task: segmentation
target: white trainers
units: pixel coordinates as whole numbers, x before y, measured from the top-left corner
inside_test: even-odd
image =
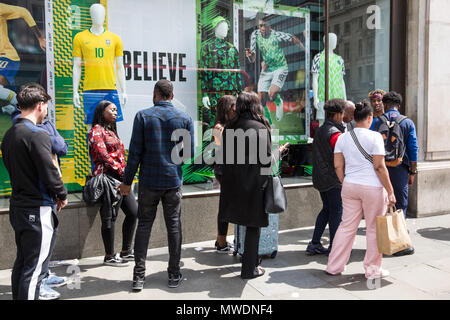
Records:
[[[50,272],[48,277],[42,281],[45,281],[46,285],[50,287],[50,288],[59,287],[64,285],[67,284],[68,280],[68,278],[66,277],[59,277],[55,274],[51,272]]]
[[[375,279],[388,277],[390,276],[390,272],[387,270],[380,268],[379,273],[377,274],[373,274],[370,276],[366,278],[368,279]]]
[[[39,300],[55,300],[59,298],[60,297],[60,293],[54,290],[47,285],[45,281],[42,281],[41,283],[39,295]]]

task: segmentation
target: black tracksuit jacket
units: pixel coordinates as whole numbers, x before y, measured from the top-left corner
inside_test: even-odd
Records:
[[[12,194],[10,200],[10,205],[15,207],[28,208],[46,206],[54,206],[56,198],[64,201],[67,197],[67,191],[60,177],[59,172],[52,160],[52,152],[51,141],[48,133],[43,129],[38,127],[28,119],[20,118],[15,125],[7,131],[2,141],[1,148],[3,159],[5,166],[9,173],[12,189]]]

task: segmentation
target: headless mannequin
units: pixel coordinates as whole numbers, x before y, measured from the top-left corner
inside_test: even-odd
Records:
[[[92,21],[92,25],[90,29],[91,33],[95,35],[101,35],[105,31],[103,26],[105,19],[106,12],[104,7],[100,4],[93,4],[90,8],[90,14]],[[74,57],[73,62],[73,101],[75,106],[79,108],[81,107],[80,97],[78,91],[81,78],[81,67],[82,59],[79,57]],[[116,57],[115,61],[116,67],[116,73],[118,81],[121,90],[122,100],[122,108],[125,108],[127,101],[125,74],[122,57]]]
[[[224,21],[221,21],[215,28],[215,37],[222,40],[225,39],[228,34],[229,28],[228,23]],[[211,105],[210,100],[208,96],[204,96],[202,100],[203,105],[204,107],[209,109]]]
[[[314,106],[317,111],[317,118],[319,121],[320,126],[324,123],[325,116],[324,118],[324,105],[325,101],[319,101],[319,94],[318,90],[319,86],[319,73],[313,73],[312,78],[312,83],[314,99]],[[330,58],[334,53],[335,48],[336,50],[337,44],[337,36],[333,33],[329,33],[329,54]],[[344,79],[342,78],[344,93],[343,100],[347,100],[346,96]],[[324,38],[324,44],[325,42],[325,36]]]

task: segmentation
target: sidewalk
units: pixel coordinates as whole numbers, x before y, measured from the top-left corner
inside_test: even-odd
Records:
[[[122,299],[131,300],[155,299],[176,300],[227,299],[265,300],[270,299],[298,299],[302,300],[317,299],[441,299],[446,300],[450,299],[450,215],[419,219],[408,219],[407,222],[416,252],[414,255],[401,257],[384,257],[382,266],[390,271],[391,276],[380,281],[368,283],[363,274],[363,262],[365,251],[365,224],[362,220],[347,269],[342,276],[331,277],[324,273],[328,257],[320,256],[309,257],[305,255],[305,249],[312,235],[313,228],[298,229],[281,232],[279,251],[275,259],[264,259],[261,266],[266,269],[266,274],[260,278],[244,281],[240,277],[240,267],[239,256],[214,253],[214,241],[183,245],[182,258],[182,272],[184,280],[179,288],[171,289],[167,287],[167,271],[168,253],[167,248],[150,249],[147,264],[147,275],[144,290],[139,293],[132,293],[131,288],[133,261],[128,267],[118,268],[102,266],[103,257],[88,258],[80,260],[80,289],[56,288],[61,294],[61,299],[96,299],[105,300]],[[1,270],[0,275],[0,300],[11,300],[10,274],[12,270]],[[51,269],[59,275],[71,276],[66,267],[58,267]]]

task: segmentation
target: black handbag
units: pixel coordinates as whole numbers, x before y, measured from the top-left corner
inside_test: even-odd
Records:
[[[265,209],[266,213],[273,214],[278,214],[284,212],[287,208],[287,200],[286,193],[281,180],[281,178],[278,174],[278,176],[269,176],[266,187],[264,190],[264,201]]]
[[[104,186],[103,179],[104,181],[103,173],[100,174],[95,176],[89,175],[86,178],[85,186],[83,188],[83,199],[87,204],[92,205],[97,203],[102,199],[104,191]]]

